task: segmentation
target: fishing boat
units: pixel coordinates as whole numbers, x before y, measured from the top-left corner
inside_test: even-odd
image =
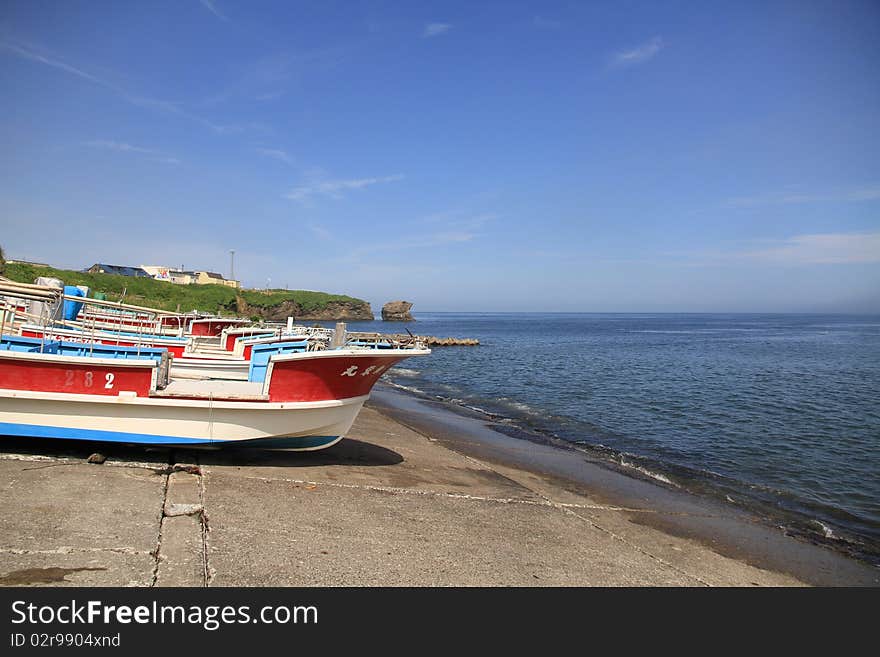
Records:
[[[0,339],[0,435],[93,440],[157,445],[218,447],[228,445],[310,450],[330,447],[346,434],[381,374],[403,359],[430,353],[428,349],[370,350],[341,349],[312,352],[303,351],[271,354],[261,367],[254,367],[250,381],[176,379],[171,377],[167,350],[43,340],[3,335]]]
[[[0,435],[214,448],[228,446],[313,451],[331,446],[345,436],[381,374],[403,359],[431,353],[418,343],[386,349],[341,346],[309,350],[309,339],[255,344],[244,381],[175,377],[175,356],[167,348],[68,340],[47,330],[38,336],[3,334],[0,325]],[[35,290],[34,295],[52,296]]]

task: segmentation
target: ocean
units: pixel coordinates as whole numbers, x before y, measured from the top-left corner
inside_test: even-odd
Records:
[[[755,511],[790,532],[833,545],[880,566],[880,316],[744,314],[417,313],[415,323],[355,322],[349,330],[403,331],[404,325],[416,334],[480,339],[479,347],[436,347],[429,357],[410,359],[385,374],[384,381],[412,393],[475,410],[510,428],[511,435],[555,438],[668,485],[715,497]]]

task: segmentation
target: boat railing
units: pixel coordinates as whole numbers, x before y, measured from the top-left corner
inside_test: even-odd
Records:
[[[347,332],[345,348],[393,349],[424,349],[425,345],[420,340],[417,336],[411,336],[406,338],[373,332]]]
[[[170,381],[170,370],[172,355],[165,349],[73,342],[68,341],[0,334],[0,351],[9,351],[27,353],[38,353],[79,358],[93,358],[126,360],[153,361],[157,369],[156,382],[156,389],[164,389]]]

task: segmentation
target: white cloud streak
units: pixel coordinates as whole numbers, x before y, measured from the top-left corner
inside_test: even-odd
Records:
[[[361,189],[369,186],[401,180],[404,176],[400,174],[390,176],[339,180],[314,180],[299,186],[284,195],[288,199],[299,201],[306,201],[312,197],[318,195],[334,198],[341,198],[344,191]]]
[[[257,148],[256,152],[264,156],[281,161],[287,164],[293,164],[293,158],[286,152],[279,149]]]
[[[182,108],[180,103],[136,95],[103,78],[96,76],[66,62],[56,56],[48,54],[43,50],[32,45],[0,37],[0,50],[6,50],[20,58],[48,66],[88,81],[111,91],[122,97],[127,102],[136,106],[178,116],[196,122],[218,134],[230,134],[251,131],[268,132],[267,127],[257,124],[221,125],[187,111]]]
[[[622,67],[634,65],[648,61],[656,56],[664,46],[662,38],[657,36],[642,44],[631,49],[615,53],[612,58],[612,64],[617,67]]]
[[[422,35],[423,38],[428,38],[438,36],[447,33],[453,26],[447,23],[430,23],[425,26]]]
[[[157,162],[176,165],[180,164],[180,160],[175,157],[169,156],[160,151],[153,149],[136,146],[124,142],[120,142],[109,140],[91,140],[83,143],[87,146],[94,148],[113,151],[123,153],[130,153],[152,155],[151,160]]]
[[[85,145],[95,148],[125,152],[130,152],[150,154],[155,154],[157,151],[150,149],[134,146],[128,143],[105,140],[94,140],[92,141],[85,142]]]
[[[378,252],[423,249],[471,242],[481,236],[480,230],[488,223],[497,219],[498,215],[489,213],[476,215],[468,215],[460,211],[439,212],[422,219],[422,223],[437,226],[438,229],[422,234],[408,235],[395,239],[386,238],[380,243],[363,245],[355,250],[353,257],[356,262],[362,256]]]
[[[735,248],[731,246],[693,251],[674,251],[657,254],[662,258],[658,263],[703,267],[738,265],[798,266],[811,265],[847,265],[880,263],[880,231],[801,234],[782,239],[749,240]]]
[[[405,250],[435,247],[443,245],[461,243],[472,241],[476,237],[475,233],[468,231],[446,231],[418,236],[406,237],[399,240],[388,240],[378,244],[363,246],[355,250],[355,255],[360,256],[376,252],[387,251]]]
[[[318,224],[310,223],[308,226],[309,230],[318,238],[326,241],[331,239],[332,235],[331,231],[324,227]]]
[[[219,11],[212,0],[200,0],[200,4],[208,10],[218,18],[226,22],[229,22],[229,20],[224,14]]]
[[[260,94],[255,96],[254,100],[261,102],[271,101],[279,98],[284,95],[284,91],[274,91]]]
[[[549,19],[541,16],[535,16],[532,22],[535,27],[541,29],[558,29],[562,27],[561,21],[553,19]]]
[[[18,57],[48,66],[108,88],[119,91],[118,87],[104,80],[86,72],[38,49],[32,46],[5,39],[0,42],[0,48],[11,52]]]
[[[801,204],[821,202],[858,202],[880,200],[880,184],[821,193],[783,193],[731,198],[725,203],[729,207],[755,207],[769,205],[778,205]]]
[[[774,264],[806,265],[811,264],[859,264],[880,262],[880,232],[866,233],[835,233],[798,235],[763,249],[747,251],[736,254],[739,258],[751,259]]]

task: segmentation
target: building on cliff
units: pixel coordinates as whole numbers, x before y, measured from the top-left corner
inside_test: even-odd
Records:
[[[138,267],[114,265],[100,263],[96,263],[83,271],[89,273],[98,273],[120,275],[132,277],[148,277],[151,275],[143,269]]]
[[[191,284],[212,284],[223,285],[234,288],[240,288],[240,281],[227,279],[218,273],[206,271],[189,271],[182,268],[176,269],[165,266],[143,265],[140,267],[155,279],[184,285]]]

